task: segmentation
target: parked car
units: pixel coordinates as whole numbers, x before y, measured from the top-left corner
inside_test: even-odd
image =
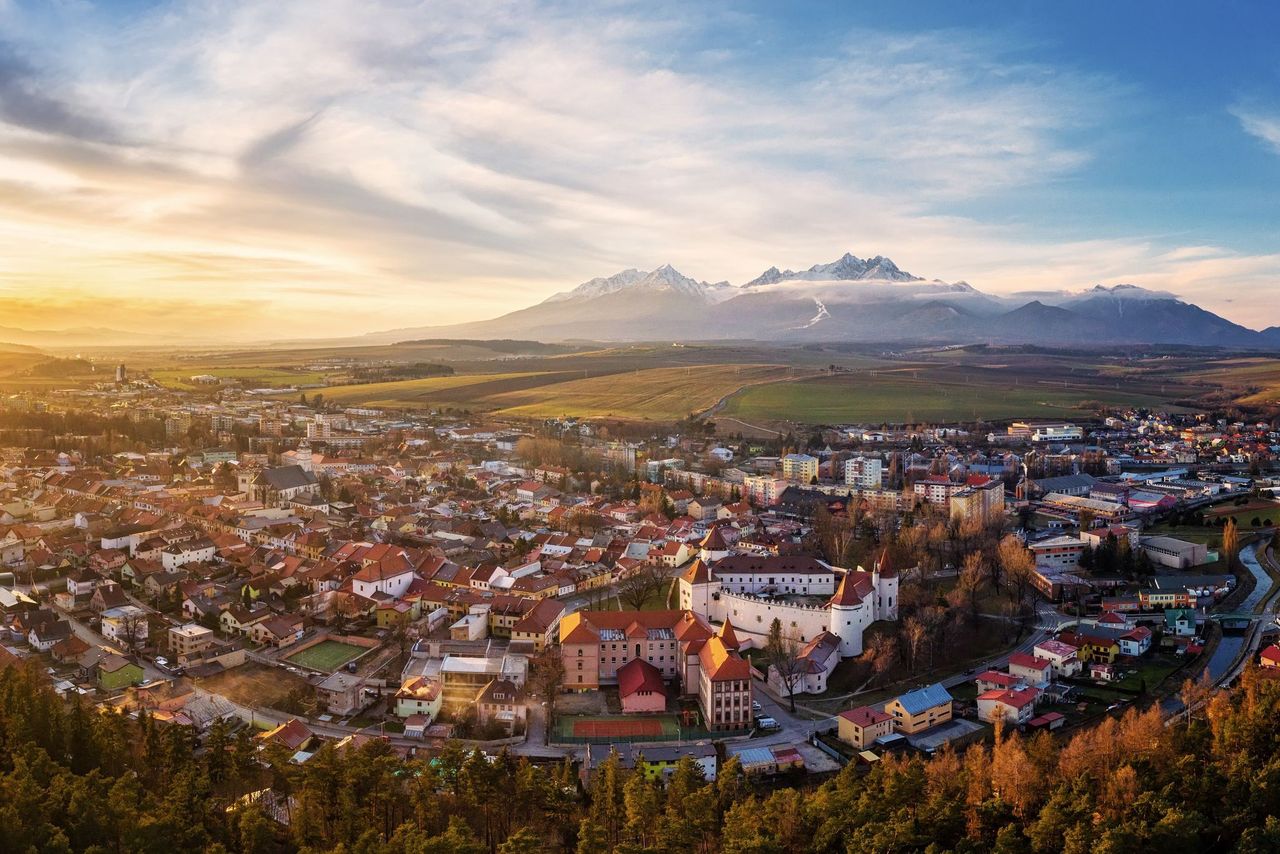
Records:
[[[752,707],[753,711],[757,716],[762,712],[762,705],[757,701],[752,701]]]
[[[781,729],[780,725],[774,718],[766,716],[757,716],[755,720],[757,729],[764,731],[771,731]]]

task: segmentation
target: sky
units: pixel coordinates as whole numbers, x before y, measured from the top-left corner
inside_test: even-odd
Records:
[[[594,276],[670,263],[693,278],[742,284],[770,266],[801,268],[852,253],[888,256],[915,275],[969,283],[995,293],[1129,283],[1169,291],[1255,329],[1280,323],[1280,10],[1274,3],[1070,2],[759,3],[496,0],[194,0],[0,0],[0,325],[36,329],[107,327],[148,335],[251,340],[329,337],[486,318],[536,302]]]

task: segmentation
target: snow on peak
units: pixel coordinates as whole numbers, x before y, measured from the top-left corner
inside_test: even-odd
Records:
[[[780,271],[775,267],[771,267],[758,277],[745,285],[745,287],[773,284],[780,281],[793,280],[811,281],[828,280],[842,281],[865,280],[905,282],[921,281],[920,278],[901,270],[892,260],[878,255],[864,260],[850,253],[845,253],[839,260],[825,264],[817,264],[804,271]]]
[[[548,298],[545,302],[557,302],[576,299],[587,299],[601,296],[619,291],[631,286],[648,276],[646,272],[631,268],[608,277],[597,277],[581,284],[571,291],[559,292]]]
[[[709,283],[697,281],[682,274],[668,263],[650,272],[628,269],[609,277],[594,278],[569,291],[558,293],[544,301],[549,303],[592,299],[627,290],[671,291],[706,301],[714,301],[720,299],[727,289],[733,288],[728,282]]]

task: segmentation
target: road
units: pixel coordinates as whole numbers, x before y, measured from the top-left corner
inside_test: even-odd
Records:
[[[106,639],[83,622],[64,611],[59,611],[62,617],[69,622],[76,636],[92,647],[106,646],[112,649],[120,649],[120,645]],[[147,681],[170,680],[174,679],[173,675],[159,668],[152,662],[137,654],[136,659],[143,669]]]

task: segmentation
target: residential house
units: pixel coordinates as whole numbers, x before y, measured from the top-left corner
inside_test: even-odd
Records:
[[[866,749],[878,739],[889,735],[893,732],[894,716],[873,706],[864,706],[842,712],[837,717],[838,739],[860,751]]]
[[[895,731],[908,735],[915,734],[951,720],[953,699],[946,689],[939,682],[899,696],[885,705],[885,711],[893,717]]]
[[[1049,639],[1036,644],[1033,650],[1033,655],[1037,658],[1049,661],[1053,669],[1054,676],[1060,678],[1068,678],[1080,672],[1082,664],[1079,658],[1079,651],[1077,647],[1061,640]]]
[[[435,720],[439,715],[442,703],[441,685],[438,681],[422,676],[416,676],[405,680],[396,694],[394,700],[395,715],[404,719],[416,715],[425,715],[429,720]]]
[[[1034,716],[1035,705],[1040,693],[1038,688],[1027,686],[1017,688],[987,691],[977,696],[978,719],[991,724],[1000,719],[1008,726],[1017,726],[1029,722]]]
[[[115,654],[109,654],[102,657],[97,663],[96,681],[99,689],[106,692],[113,693],[132,685],[140,684],[145,680],[143,668],[135,662],[123,656]]]
[[[481,689],[475,700],[478,725],[485,726],[497,722],[512,734],[523,727],[527,712],[522,689],[509,679],[499,678],[492,680]]]
[[[1010,656],[1009,663],[1009,673],[1029,685],[1036,688],[1042,688],[1053,680],[1054,666],[1050,660],[1038,657],[1032,654],[1022,653],[1015,653]]]
[[[298,615],[285,615],[271,616],[264,620],[255,623],[250,627],[249,636],[253,643],[281,648],[292,645],[302,638],[304,631],[303,618]]]

